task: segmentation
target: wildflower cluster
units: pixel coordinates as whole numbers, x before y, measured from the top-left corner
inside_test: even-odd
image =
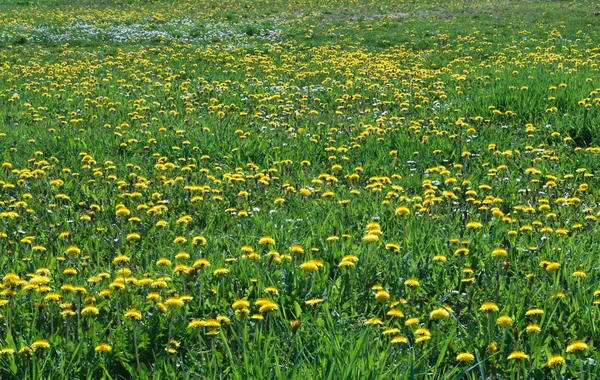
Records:
[[[0,153],[0,378],[50,377],[54,367],[75,378],[105,376],[143,378],[152,372],[163,378],[177,378],[182,372],[210,378],[325,377],[344,372],[348,378],[406,377],[433,373],[450,379],[476,368],[492,377],[576,377],[593,378],[599,354],[595,346],[600,290],[594,253],[599,244],[600,99],[597,28],[584,17],[593,6],[585,2],[570,5],[578,20],[560,21],[568,6],[559,2],[516,5],[525,19],[547,6],[556,19],[512,22],[500,28],[476,21],[462,3],[382,1],[375,11],[369,2],[338,0],[332,2],[234,1],[130,2],[110,1],[111,6],[60,7],[52,0],[39,9],[0,6]],[[478,15],[509,10],[476,0]],[[431,17],[441,8],[458,16],[445,20]],[[344,6],[365,17],[347,16]]]

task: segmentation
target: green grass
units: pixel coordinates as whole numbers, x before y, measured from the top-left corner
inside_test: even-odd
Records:
[[[592,1],[446,2],[428,1],[183,1],[12,1],[0,1],[0,278],[0,379],[68,378],[283,378],[364,379],[597,378],[598,273],[595,254],[598,250],[600,117],[598,6]],[[561,355],[566,365],[549,368],[550,355]],[[494,302],[499,311],[488,313],[480,309],[484,302]],[[503,328],[496,320],[509,315],[513,324]],[[521,361],[507,358],[521,350],[529,357]],[[446,309],[448,316],[437,321],[432,311]],[[132,308],[140,311],[140,321],[125,316]],[[460,352],[474,355],[471,361],[459,362]],[[588,348],[575,352],[574,341],[583,341]],[[242,298],[250,304],[243,309],[232,306]],[[110,352],[96,352],[102,342],[111,346]],[[274,244],[259,244],[264,236],[272,237]],[[525,313],[539,307],[543,314]]]

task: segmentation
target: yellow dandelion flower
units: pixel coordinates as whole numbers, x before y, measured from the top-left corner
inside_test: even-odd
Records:
[[[203,246],[207,244],[207,240],[205,237],[201,236],[196,236],[192,238],[192,244],[195,246]]]
[[[44,298],[45,301],[59,301],[62,297],[62,295],[58,293],[48,293]],[[5,304],[0,301],[0,306],[2,306]],[[3,301],[5,301],[4,299]],[[8,302],[7,300],[6,302]]]
[[[0,351],[0,356],[6,356],[11,355],[15,353],[15,350],[11,348],[1,348]]]
[[[545,312],[543,310],[538,308],[528,310],[525,314],[527,316],[534,316],[541,315]]]
[[[383,322],[380,318],[374,317],[376,318],[371,318],[366,320],[364,323],[366,325],[382,325],[383,323]]]
[[[193,269],[183,264],[178,264],[178,266],[177,264],[173,270],[173,273],[180,275],[183,274],[187,274],[191,273],[192,270]]]
[[[190,258],[190,255],[187,253],[183,251],[180,252],[179,251],[175,257],[176,260],[186,260]]]
[[[157,266],[169,266],[171,265],[171,261],[166,258],[161,258],[157,260],[156,263]]]
[[[183,307],[185,303],[182,297],[171,297],[166,300],[165,300],[164,304],[169,308],[176,308]]]
[[[319,267],[320,267],[324,266],[320,260],[310,260],[303,263],[298,267],[301,269],[307,272],[314,272],[318,271]]]
[[[553,355],[548,359],[547,364],[549,368],[557,368],[562,366],[565,364],[565,360],[563,356],[556,354],[558,355]]]
[[[437,308],[430,313],[430,319],[437,320],[445,319],[450,317],[450,313],[444,308]]]
[[[305,304],[310,305],[315,305],[320,303],[324,301],[323,299],[319,298],[312,298],[314,299],[310,299],[306,301],[305,300]]]
[[[383,290],[379,290],[375,295],[376,300],[379,302],[386,302],[390,299],[390,295],[387,291]]]
[[[225,268],[219,268],[213,271],[213,273],[214,276],[220,276],[225,275],[229,273],[229,269]]]
[[[573,277],[580,278],[586,278],[587,276],[585,272],[580,270],[579,271],[575,271],[572,275]]]
[[[498,325],[499,326],[503,328],[507,328],[511,326],[512,326],[513,320],[511,317],[504,315],[506,316],[500,316],[496,321]]]
[[[232,308],[235,310],[237,310],[247,308],[250,306],[250,302],[244,299],[238,299],[232,304]]]
[[[379,236],[375,234],[368,234],[361,239],[366,242],[371,243],[375,242],[379,240]]]
[[[218,315],[216,318],[216,319],[219,323],[220,324],[228,324],[232,321],[227,317]]]
[[[116,209],[116,216],[123,217],[131,215],[131,211],[124,207],[123,207]]]
[[[491,302],[484,302],[479,309],[480,311],[488,313],[494,312],[498,312],[499,310],[498,306],[495,303]]]
[[[391,252],[399,252],[400,248],[398,244],[392,243],[388,243],[385,245],[385,249]]]
[[[196,260],[192,266],[195,269],[203,269],[210,266],[211,265],[209,261],[208,260],[204,258],[199,258],[201,259]]]
[[[113,349],[112,348],[109,344],[105,343],[100,343],[95,347],[95,351],[97,352],[104,353],[109,352]]]
[[[82,252],[81,251],[77,246],[71,245],[73,246],[69,246],[66,251],[66,254],[70,256],[78,255]]]
[[[404,344],[408,343],[408,339],[404,336],[397,336],[391,339],[391,343],[396,344]]]
[[[469,249],[464,247],[459,247],[461,248],[456,249],[454,253],[455,256],[460,256],[458,257],[465,256],[468,254],[469,254]]]
[[[496,258],[502,258],[508,256],[508,251],[502,248],[497,248],[492,251],[492,256]]]
[[[182,244],[188,241],[187,240],[185,237],[181,236],[178,236],[173,240],[173,244]]]
[[[117,255],[113,260],[113,264],[116,265],[120,264],[121,263],[125,263],[130,261],[130,258],[124,255]]]
[[[64,274],[68,276],[72,276],[77,274],[77,270],[74,268],[67,268],[63,271],[63,275]]]
[[[260,314],[271,311],[275,311],[279,309],[278,305],[271,301],[269,301],[260,306],[259,311]]]
[[[142,319],[142,315],[140,311],[138,310],[134,308],[135,309],[129,309],[129,310],[125,312],[124,317],[127,319],[134,320],[138,320],[138,321]]]
[[[206,321],[205,320],[204,326],[212,328],[220,327],[220,322],[216,319],[210,319]]]
[[[92,305],[91,305],[84,307],[81,311],[81,315],[86,316],[92,316],[100,314],[98,308]]]
[[[24,346],[17,352],[21,355],[28,355],[32,353],[33,351],[33,349],[29,346]]]
[[[271,237],[269,236],[265,236],[260,239],[259,240],[258,244],[261,245],[275,245],[275,240]]]
[[[507,360],[518,360],[527,359],[530,357],[522,351],[513,351],[507,358]]]
[[[464,353],[459,353],[456,358],[457,361],[462,362],[470,362],[475,360],[475,358],[473,354],[466,352],[462,352]]]
[[[290,248],[290,250],[292,253],[299,254],[303,254],[304,252],[304,251],[303,247],[297,244],[293,244]]]
[[[339,264],[338,263],[338,267],[354,267],[355,265],[355,263],[351,261],[347,260],[341,260]]]
[[[402,318],[404,317],[404,313],[400,310],[395,308],[388,310],[387,315],[389,316],[397,318]]]
[[[401,206],[397,208],[396,207],[395,213],[396,215],[401,216],[410,215],[410,210],[405,206]]]
[[[272,286],[268,286],[270,287],[266,287],[264,290],[265,293],[270,294],[279,295],[279,291],[274,287]]]
[[[34,350],[41,349],[46,349],[50,348],[50,343],[46,340],[38,340],[31,344],[31,348]]]
[[[567,353],[576,352],[574,353],[582,352],[588,349],[588,347],[586,343],[582,341],[578,340],[572,342],[567,346],[566,351]]]
[[[559,269],[560,267],[560,263],[556,262],[551,262],[546,265],[545,270],[549,273],[553,272]]]
[[[479,222],[475,221],[471,221],[466,224],[466,228],[469,229],[479,229],[483,227],[483,224]]]

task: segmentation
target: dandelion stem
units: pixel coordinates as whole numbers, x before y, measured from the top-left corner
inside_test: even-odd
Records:
[[[171,316],[169,324],[168,335],[167,347],[170,343],[172,338],[172,328],[174,319],[174,315],[175,316],[173,312],[171,312]]]
[[[139,353],[137,335],[136,323],[134,321],[133,323],[133,336],[135,352],[137,368],[138,375],[141,379],[141,368],[139,358]]]

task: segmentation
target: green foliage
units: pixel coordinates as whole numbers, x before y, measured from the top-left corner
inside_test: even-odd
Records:
[[[599,249],[600,91],[598,84],[598,30],[594,2],[399,1],[244,1],[54,0],[42,1],[0,0],[0,279],[0,379],[253,378],[377,379],[382,378],[597,378],[598,273],[595,252]]]

